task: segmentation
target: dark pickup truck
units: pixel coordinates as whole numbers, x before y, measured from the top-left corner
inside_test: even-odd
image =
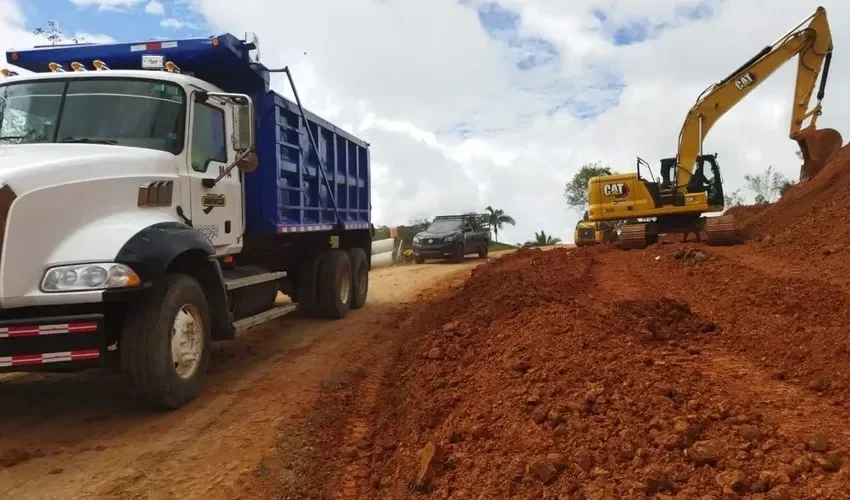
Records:
[[[457,262],[462,262],[466,254],[477,253],[479,257],[486,258],[490,241],[490,226],[486,214],[470,214],[436,216],[427,229],[415,235],[413,239],[413,252],[416,263],[423,263],[427,259],[448,257]]]

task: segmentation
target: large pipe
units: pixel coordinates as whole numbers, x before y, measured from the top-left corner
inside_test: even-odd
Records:
[[[376,254],[393,251],[395,247],[395,238],[388,238],[386,239],[372,241],[372,255]]]
[[[379,268],[392,266],[394,262],[393,255],[394,252],[391,250],[387,252],[377,253],[373,253],[371,257],[371,269],[373,270]]]

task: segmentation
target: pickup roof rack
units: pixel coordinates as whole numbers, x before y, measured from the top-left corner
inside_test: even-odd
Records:
[[[478,225],[484,230],[490,229],[489,216],[486,214],[469,213],[467,214],[445,215],[435,216],[433,220],[453,220],[451,219],[467,221]]]

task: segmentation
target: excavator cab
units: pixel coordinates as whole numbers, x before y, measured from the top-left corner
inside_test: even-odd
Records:
[[[717,154],[710,155],[702,155],[698,160],[701,170],[705,163],[709,163],[712,176],[706,180],[707,186],[707,200],[709,206],[723,206],[725,202],[720,168],[716,160]]]

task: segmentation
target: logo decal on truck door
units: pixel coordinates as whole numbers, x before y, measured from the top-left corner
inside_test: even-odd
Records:
[[[209,214],[213,208],[218,207],[226,207],[226,198],[224,194],[207,194],[202,197],[201,202],[204,207],[204,213]]]

